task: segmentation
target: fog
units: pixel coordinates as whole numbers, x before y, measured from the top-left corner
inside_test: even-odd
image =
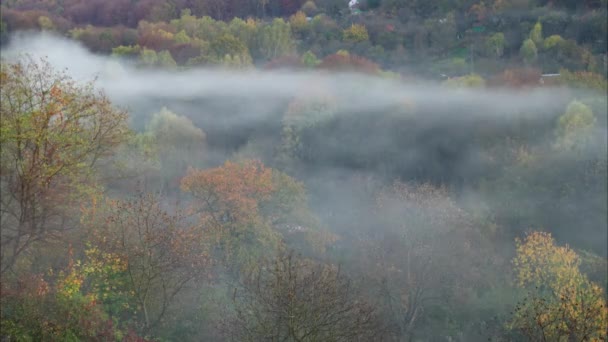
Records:
[[[15,61],[21,58],[44,58],[79,82],[94,81],[95,87],[108,95],[112,103],[128,111],[131,128],[140,134],[151,130],[158,113],[168,111],[191,120],[179,120],[176,142],[159,158],[156,182],[165,202],[186,203],[190,199],[179,190],[179,181],[186,173],[187,167],[208,168],[222,165],[227,160],[257,159],[303,183],[314,220],[289,211],[286,226],[316,225],[339,236],[327,254],[310,252],[307,256],[340,264],[355,281],[359,290],[379,307],[382,317],[396,326],[405,322],[379,299],[380,288],[399,296],[402,287],[420,297],[421,315],[413,329],[420,336],[435,336],[434,327],[455,314],[470,318],[471,324],[459,332],[460,340],[487,341],[485,329],[503,329],[506,318],[497,319],[494,328],[476,326],[476,320],[486,319],[483,305],[491,305],[492,316],[506,315],[515,303],[509,285],[515,240],[534,230],[550,231],[559,243],[571,245],[574,249],[606,256],[607,223],[606,155],[608,151],[606,99],[595,92],[561,86],[514,89],[493,87],[454,88],[435,80],[393,78],[324,71],[198,68],[167,70],[141,68],[132,61],[94,54],[74,41],[43,33],[18,33],[2,51],[3,61]],[[195,283],[175,301],[186,307],[176,321],[192,318],[187,310],[198,310],[203,297],[232,281],[218,277],[212,285]],[[581,101],[593,111],[593,122],[581,128],[562,119],[573,101]],[[108,194],[129,197],[133,188],[131,180],[110,183]],[[127,153],[116,157],[126,159],[130,167],[143,174],[148,172],[142,158]],[[593,265],[587,273],[592,280],[602,282],[606,272]],[[197,338],[215,339],[207,329],[213,319],[206,319]],[[189,135],[199,134],[191,124],[204,132],[204,143],[190,144]],[[443,302],[430,304],[438,295],[453,311],[448,312]],[[408,300],[402,299],[400,311],[410,310]],[[180,322],[174,323],[175,330],[181,332]],[[292,244],[300,247],[297,234]]]
[[[554,143],[557,120],[572,99],[588,98],[594,94],[564,88],[504,89],[453,89],[429,80],[392,80],[358,74],[314,71],[280,71],[200,69],[169,71],[136,68],[131,62],[93,54],[74,41],[46,34],[22,33],[13,37],[1,56],[9,61],[27,54],[35,58],[46,56],[51,64],[80,81],[96,80],[95,85],[106,93],[114,103],[129,111],[133,128],[142,131],[153,115],[163,107],[191,119],[207,136],[208,165],[217,165],[228,159],[240,156],[258,158],[273,166],[286,108],[293,99],[311,99],[330,104],[330,115],[320,119],[334,121],[330,129],[320,129],[319,134],[309,138],[315,157],[306,157],[289,172],[306,182],[311,193],[313,206],[335,219],[338,214],[333,207],[337,202],[344,211],[352,200],[345,187],[356,186],[347,182],[336,188],[327,186],[339,179],[343,182],[353,175],[364,175],[390,182],[394,179],[418,181],[447,185],[454,191],[453,197],[466,199],[467,205],[478,208],[492,206],[498,193],[479,194],[475,185],[482,179],[497,179],[503,171],[490,161],[504,157],[511,152],[502,137],[523,135],[529,146],[548,146]],[[586,154],[594,155],[606,149],[605,106],[605,101],[594,108],[600,127],[589,133],[599,138],[593,140],[593,147],[561,157],[579,160]],[[606,217],[595,217],[583,236],[576,234],[574,239],[605,254],[606,230],[596,224],[605,222]],[[545,195],[531,192],[518,195],[517,202],[531,204],[550,200]],[[579,198],[568,206],[585,205],[585,198]],[[483,147],[477,143],[484,137],[491,139]],[[532,128],[527,132],[518,131],[522,124]],[[573,224],[579,218],[570,216]]]

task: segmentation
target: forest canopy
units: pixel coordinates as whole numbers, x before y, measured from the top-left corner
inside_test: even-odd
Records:
[[[608,129],[605,1],[564,1],[232,0],[42,1],[14,0],[0,3],[2,57],[0,75],[0,340],[30,341],[605,341],[608,324]]]

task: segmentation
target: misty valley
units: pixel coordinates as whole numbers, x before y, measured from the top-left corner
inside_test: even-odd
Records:
[[[343,0],[133,0],[13,0],[0,3],[0,257],[0,341],[255,341],[326,342],[604,341],[608,340],[608,141],[606,1],[532,0],[459,1]]]

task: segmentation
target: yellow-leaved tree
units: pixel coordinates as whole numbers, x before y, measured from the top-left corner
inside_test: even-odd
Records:
[[[516,282],[519,287],[528,291],[526,296],[517,306],[510,324],[512,329],[518,330],[531,341],[605,341],[607,337],[606,332],[608,325],[608,313],[602,288],[589,280],[579,269],[580,257],[567,246],[556,246],[550,233],[542,232],[529,233],[523,240],[516,239],[516,256],[513,260],[517,277]]]

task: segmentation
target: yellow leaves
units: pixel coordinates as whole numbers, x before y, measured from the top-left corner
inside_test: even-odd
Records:
[[[308,21],[305,14],[301,11],[299,11],[293,15],[289,18],[289,22],[292,30],[295,33],[303,33],[306,29],[308,26]]]
[[[601,340],[606,338],[605,329],[608,324],[608,313],[602,288],[589,281],[579,270],[580,259],[578,255],[567,246],[555,246],[554,241],[549,233],[541,232],[534,232],[527,235],[524,240],[516,239],[516,248],[517,254],[513,261],[516,271],[518,287],[531,289],[531,296],[518,306],[514,319],[513,326],[525,332],[536,326],[542,326],[542,334],[552,340],[559,340],[566,338],[585,336],[592,340]],[[529,336],[533,338],[538,336]]]
[[[517,280],[519,287],[549,285],[553,287],[556,291],[568,285],[575,285],[571,283],[580,281],[580,274],[578,268],[580,261],[576,253],[567,246],[563,247],[554,246],[554,241],[550,234],[545,232],[534,232],[527,235],[524,241],[516,238],[516,247],[517,255],[513,262],[517,270]]]
[[[364,25],[357,24],[353,24],[350,28],[343,30],[343,40],[349,42],[356,43],[366,41],[370,38],[367,30]]]

